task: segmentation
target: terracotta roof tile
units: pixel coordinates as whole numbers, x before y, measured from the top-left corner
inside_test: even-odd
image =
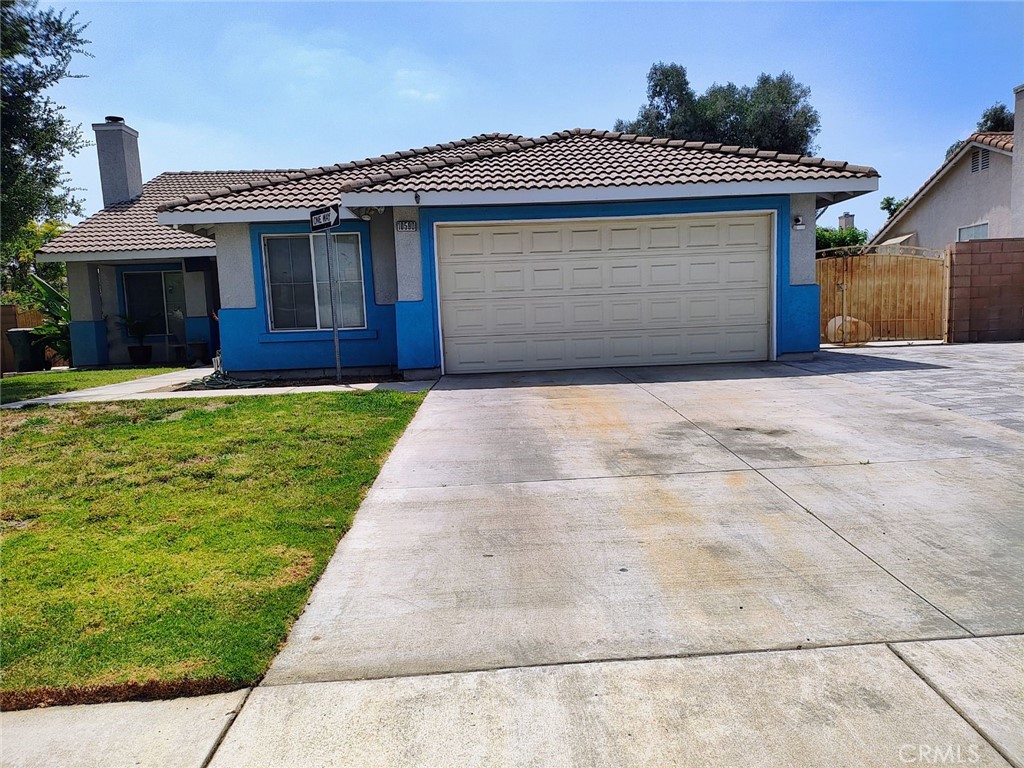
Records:
[[[344,185],[354,180],[366,180],[372,175],[437,163],[442,166],[445,160],[461,157],[482,148],[493,149],[524,138],[513,134],[494,133],[481,135],[457,141],[351,162],[291,172],[296,178],[277,180],[265,179],[228,195],[208,193],[192,200],[184,196],[164,201],[158,210],[195,211],[240,210],[256,210],[286,208],[315,208],[335,203]],[[374,174],[367,173],[367,168],[373,168]]]
[[[727,146],[718,143],[661,141],[625,134],[578,129],[535,139],[513,141],[499,150],[483,147],[471,156],[447,157],[426,163],[428,170],[399,174],[383,169],[371,177],[348,180],[341,192],[433,192],[669,185],[732,182],[860,178],[878,176],[874,169],[821,158]]]
[[[227,191],[233,186],[246,185],[251,180],[281,171],[218,171],[214,172],[169,172],[161,174],[145,184],[142,193],[138,198],[103,209],[45,245],[39,252],[45,254],[93,253],[133,250],[189,249],[210,248],[213,242],[205,237],[158,224],[156,213],[157,206],[164,201],[189,195],[194,196],[203,191],[217,188]]]
[[[1003,150],[1012,152],[1014,148],[1013,132],[979,132],[971,135],[967,140],[968,143],[973,142]]]
[[[365,167],[396,168],[423,163],[423,157],[464,153],[466,149],[456,149],[454,144],[394,153],[398,159],[373,158],[315,169],[285,169],[197,172],[166,172],[144,184],[141,197],[103,209],[45,245],[38,252],[49,255],[147,250],[210,248],[213,242],[208,238],[157,223],[157,212],[173,205],[186,205],[185,210],[228,210],[236,207],[252,209],[287,207],[311,208],[336,202],[341,184],[348,179],[366,177]],[[501,145],[520,137],[510,134],[491,134],[462,140],[461,146],[482,145]]]
[[[335,202],[344,191],[454,191],[577,188],[786,180],[859,178],[877,176],[874,169],[826,159],[703,142],[657,139],[609,131],[575,129],[532,138],[496,133],[351,162],[306,169],[164,173],[144,185],[140,198],[104,209],[46,245],[40,252],[50,254],[160,249],[189,249],[210,247],[208,238],[158,224],[158,211],[219,211],[317,208]]]

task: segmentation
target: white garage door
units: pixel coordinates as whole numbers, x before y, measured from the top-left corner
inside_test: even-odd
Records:
[[[585,367],[765,360],[768,356],[770,257],[770,218],[765,215],[595,220],[439,227],[438,242],[442,334],[446,372],[518,371]]]

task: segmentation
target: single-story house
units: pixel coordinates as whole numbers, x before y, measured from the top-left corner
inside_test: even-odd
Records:
[[[1016,119],[1013,132],[980,132],[970,135],[958,149],[950,155],[871,240],[871,245],[902,245],[943,250],[950,243],[981,239],[1024,237],[1024,156],[1014,154],[1014,146],[1024,140],[1024,117]],[[1014,88],[1016,115],[1024,116],[1024,85]]]
[[[1011,184],[1014,135],[1008,132],[973,133],[907,201],[871,240],[872,245],[901,245],[937,249],[945,248],[949,243],[980,239],[1011,237]]]
[[[390,371],[407,375],[783,359],[807,356],[819,348],[818,290],[814,260],[816,209],[878,189],[876,170],[839,161],[735,147],[578,129],[533,138],[495,133],[354,162],[302,170],[165,173],[142,185],[136,133],[117,117],[95,126],[106,208],[43,247],[40,259],[68,261],[76,365],[126,363],[128,339],[120,316],[149,318],[156,359],[175,357],[188,343],[207,341],[228,373],[330,374],[334,367],[333,322],[339,327],[342,367],[351,372]],[[326,234],[310,232],[310,211],[339,203],[341,219],[331,232],[336,318],[332,320]]]

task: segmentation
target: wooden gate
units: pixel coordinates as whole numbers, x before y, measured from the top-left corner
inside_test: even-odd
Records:
[[[942,340],[946,330],[948,256],[945,252],[930,249],[883,245],[835,248],[818,251],[816,263],[817,281],[821,292],[820,330],[822,342],[841,345],[865,343],[871,341]]]

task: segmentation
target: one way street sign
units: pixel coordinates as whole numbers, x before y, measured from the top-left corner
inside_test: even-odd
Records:
[[[310,216],[310,225],[312,233],[332,228],[340,222],[340,206],[336,204],[317,209],[311,211]]]

